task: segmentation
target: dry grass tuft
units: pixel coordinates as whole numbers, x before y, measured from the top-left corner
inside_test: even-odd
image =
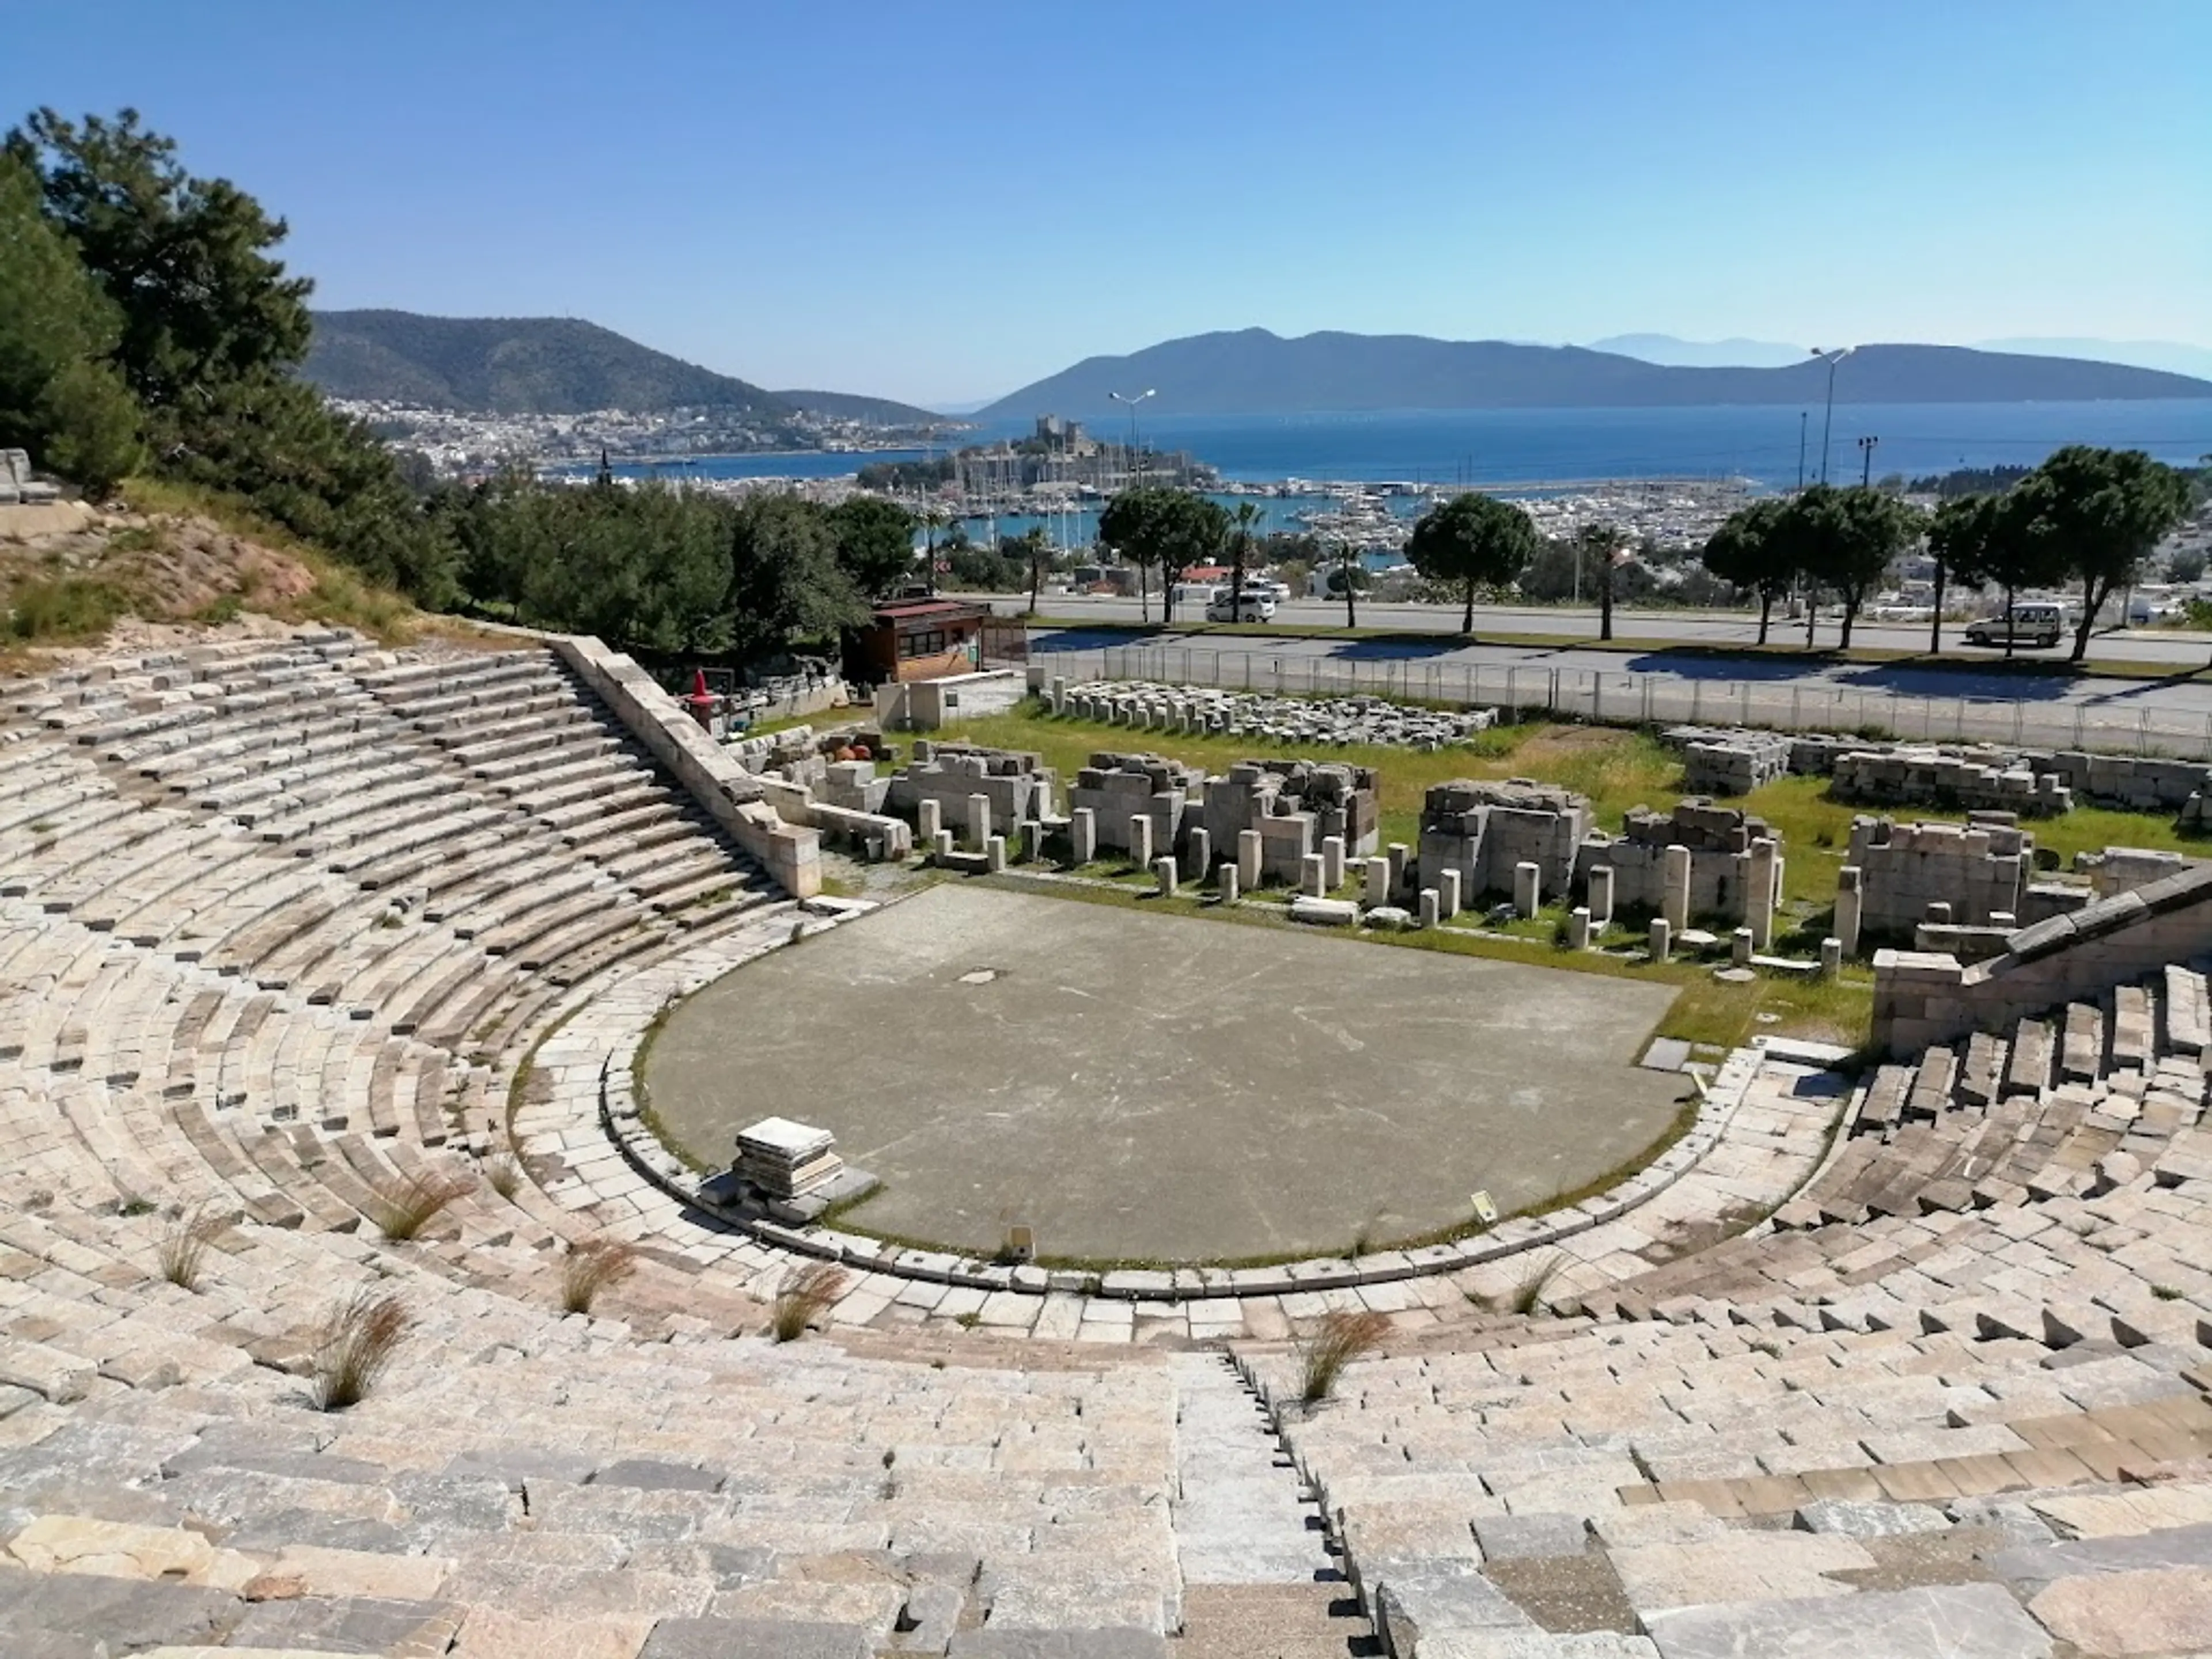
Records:
[[[397,1295],[380,1295],[366,1285],[333,1310],[319,1334],[315,1353],[312,1392],[316,1409],[332,1413],[349,1407],[367,1396],[414,1325],[414,1320]]]
[[[520,1164],[513,1155],[501,1152],[483,1160],[483,1174],[487,1183],[500,1198],[511,1201],[521,1185],[522,1171]]]
[[[1367,1311],[1359,1313],[1337,1312],[1325,1316],[1316,1330],[1301,1343],[1301,1400],[1310,1406],[1328,1399],[1346,1364],[1377,1346],[1390,1330],[1388,1318],[1379,1313]]]
[[[848,1279],[843,1271],[827,1262],[816,1262],[794,1271],[787,1277],[774,1303],[771,1328],[775,1341],[784,1343],[796,1340],[842,1295]]]
[[[474,1179],[465,1173],[422,1170],[374,1189],[369,1214],[386,1239],[397,1242],[412,1240],[446,1208],[474,1189]]]
[[[166,1281],[189,1291],[198,1291],[205,1251],[223,1224],[222,1218],[196,1206],[178,1215],[161,1243],[159,1254],[160,1272]]]
[[[1510,1303],[1510,1310],[1516,1315],[1528,1316],[1544,1311],[1546,1292],[1560,1270],[1562,1259],[1558,1254],[1553,1254],[1530,1262],[1517,1282]]]
[[[637,1249],[629,1243],[609,1239],[592,1239],[573,1244],[562,1262],[562,1304],[565,1313],[588,1315],[599,1291],[627,1277],[636,1267]]]

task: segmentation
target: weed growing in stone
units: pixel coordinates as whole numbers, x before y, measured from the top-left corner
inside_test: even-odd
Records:
[[[198,1291],[206,1247],[222,1224],[221,1218],[196,1207],[179,1214],[163,1239],[158,1254],[161,1273],[167,1281],[189,1291]]]
[[[474,1181],[464,1174],[422,1170],[374,1189],[370,1213],[386,1240],[402,1242],[414,1239],[444,1210],[473,1189]]]
[[[1350,1361],[1377,1346],[1390,1328],[1384,1316],[1372,1311],[1352,1313],[1340,1311],[1325,1316],[1316,1328],[1301,1344],[1301,1401],[1310,1406],[1331,1396],[1341,1370]]]
[[[599,1291],[623,1279],[635,1269],[637,1252],[629,1243],[609,1239],[592,1239],[573,1244],[562,1262],[562,1304],[565,1313],[588,1314]]]
[[[312,1386],[313,1401],[319,1411],[337,1412],[356,1405],[371,1391],[413,1326],[414,1319],[397,1295],[379,1295],[366,1285],[334,1309],[320,1330],[316,1346]]]
[[[846,1285],[846,1274],[828,1262],[815,1262],[788,1273],[774,1302],[771,1327],[775,1340],[781,1344],[794,1340],[838,1298]]]
[[[1560,1257],[1555,1254],[1529,1262],[1516,1284],[1510,1303],[1510,1311],[1516,1315],[1529,1316],[1544,1310],[1545,1294],[1560,1268]]]
[[[512,1201],[521,1183],[522,1173],[519,1162],[510,1154],[499,1152],[483,1160],[483,1172],[486,1182],[499,1197]]]

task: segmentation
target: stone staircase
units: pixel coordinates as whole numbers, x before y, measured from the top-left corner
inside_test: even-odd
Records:
[[[1393,1337],[1383,1355],[1350,1366],[1334,1400],[1301,1407],[1294,1346],[1248,1343],[1238,1349],[1342,1540],[1351,1577],[1395,1654],[2185,1654],[2212,1650],[2212,1127],[2199,1127],[2206,1078],[2192,1026],[2204,981],[2182,967],[1993,1039],[1977,1037],[1867,1079],[1825,1169],[1774,1223],[1561,1302],[1563,1311]]]

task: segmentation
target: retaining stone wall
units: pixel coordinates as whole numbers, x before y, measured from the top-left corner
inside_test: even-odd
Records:
[[[1891,1058],[1904,1059],[1975,1030],[2002,1032],[2020,1019],[2108,989],[2173,964],[2212,954],[2212,865],[2197,865],[2134,890],[2014,932],[2003,955],[1968,966],[1950,955],[1885,949],[1876,953],[1873,1045]]]
[[[819,837],[811,825],[785,821],[777,796],[793,787],[785,784],[774,792],[722,751],[641,666],[593,636],[554,636],[552,647],[693,797],[786,890],[800,898],[815,896],[821,890]]]

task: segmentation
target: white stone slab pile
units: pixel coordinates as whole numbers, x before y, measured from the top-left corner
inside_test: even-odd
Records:
[[[834,1150],[834,1137],[830,1132],[780,1117],[769,1117],[738,1132],[734,1173],[772,1198],[788,1200],[805,1196],[833,1181],[845,1166]]]

